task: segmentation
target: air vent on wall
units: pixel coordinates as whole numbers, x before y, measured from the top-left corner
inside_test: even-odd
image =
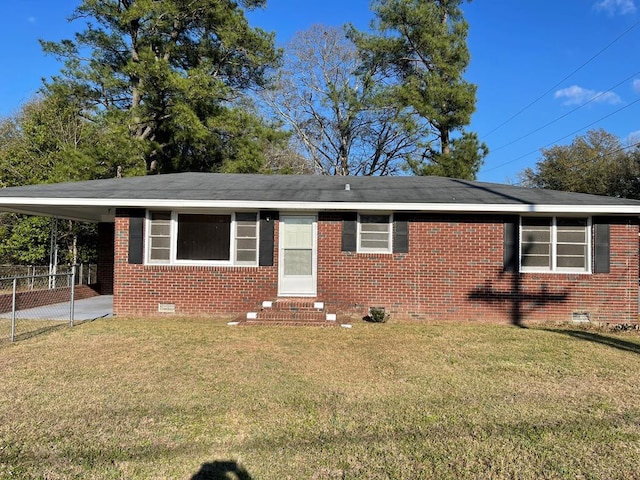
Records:
[[[588,312],[573,312],[572,315],[572,321],[578,323],[583,323],[590,322],[590,313]]]

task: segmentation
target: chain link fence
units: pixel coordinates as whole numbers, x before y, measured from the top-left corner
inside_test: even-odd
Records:
[[[48,275],[56,272],[51,272],[51,267],[46,265],[0,265],[0,278],[11,277],[30,277],[44,275]],[[75,285],[90,285],[97,282],[97,264],[77,264],[76,269]],[[71,265],[58,265],[56,270],[63,271],[71,271]]]
[[[0,343],[29,337],[41,332],[65,325],[73,326],[74,320],[74,297],[76,281],[76,268],[72,267],[69,272],[53,274],[37,274],[8,276],[0,277]]]

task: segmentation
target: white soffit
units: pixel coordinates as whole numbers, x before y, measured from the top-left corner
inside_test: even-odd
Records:
[[[571,214],[601,214],[640,215],[640,205],[606,204],[596,205],[586,204],[574,205],[509,203],[505,204],[457,203],[381,203],[359,202],[299,202],[277,201],[230,201],[208,200],[146,199],[119,199],[109,198],[105,199],[85,198],[52,198],[0,197],[0,209],[4,206],[12,211],[32,212],[36,214],[45,211],[49,212],[56,207],[61,207],[62,211],[93,211],[114,208],[188,209],[236,209],[306,211],[364,211],[419,212],[491,213],[540,214],[566,213]]]

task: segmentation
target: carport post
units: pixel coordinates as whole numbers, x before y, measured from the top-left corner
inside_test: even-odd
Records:
[[[12,306],[11,329],[11,342],[15,342],[16,324],[16,300],[17,282],[17,278],[13,277],[12,298]]]
[[[71,266],[71,270],[70,303],[70,327],[74,327],[74,311],[75,283],[75,279],[76,265],[75,264]]]

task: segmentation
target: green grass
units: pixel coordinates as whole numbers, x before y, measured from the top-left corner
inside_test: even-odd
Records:
[[[564,329],[520,328],[490,324],[356,323],[353,329],[229,327],[221,320],[163,318],[159,319],[104,319],[71,328],[62,328],[12,344],[0,344],[0,478],[81,479],[417,479],[421,478],[588,479],[640,479],[640,335]]]

